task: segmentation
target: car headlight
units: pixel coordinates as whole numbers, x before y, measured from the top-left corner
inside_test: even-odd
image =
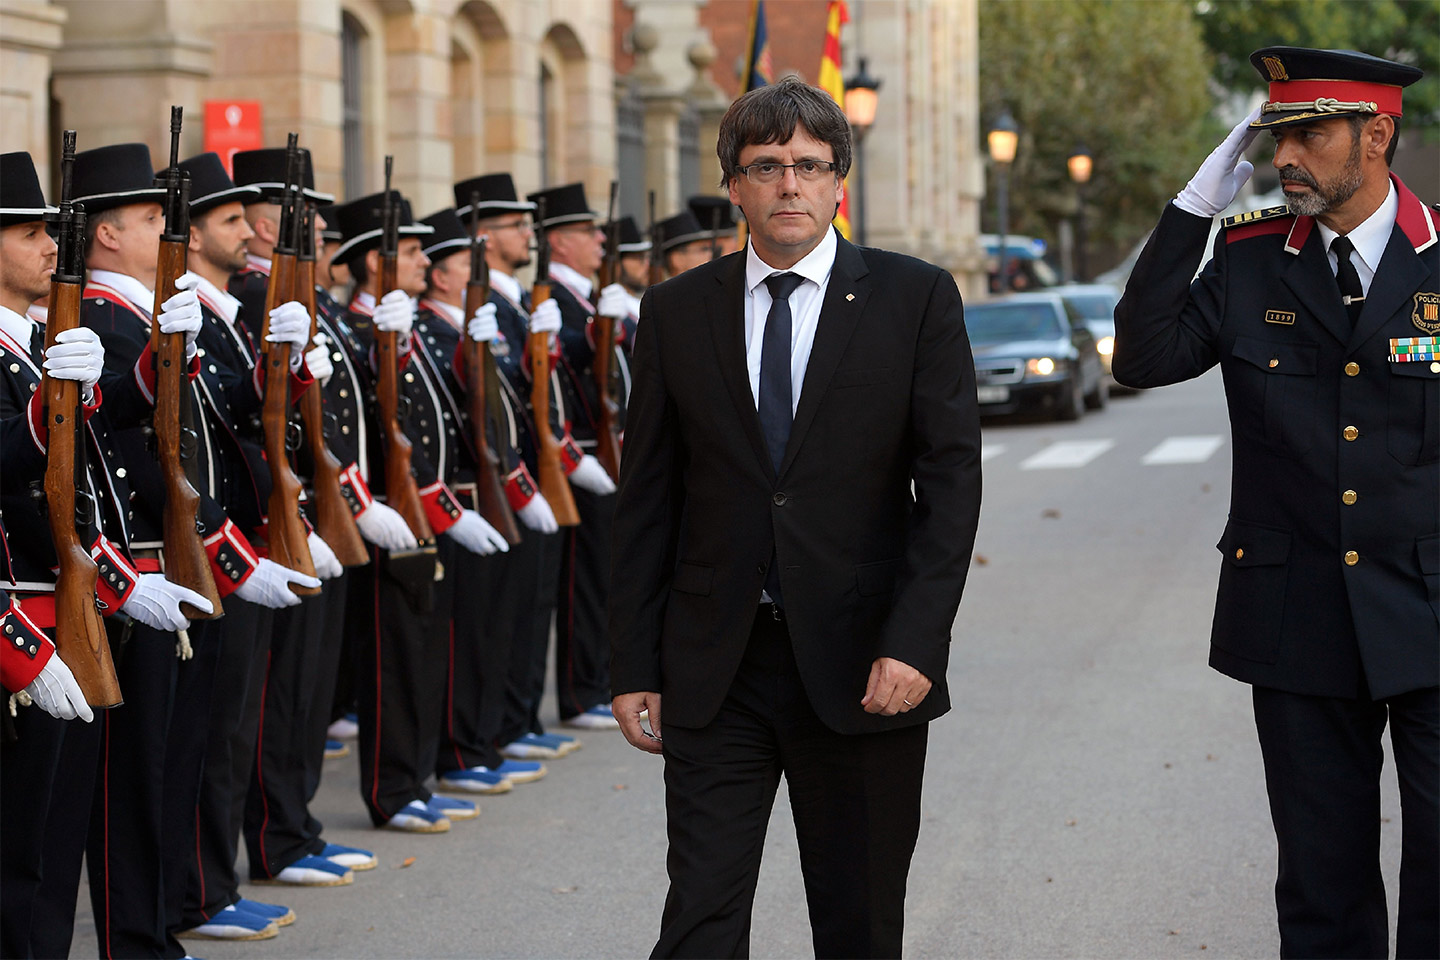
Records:
[[[1114,336],[1106,336],[1099,339],[1096,346],[1098,353],[1104,356],[1109,356],[1113,355],[1114,347]]]
[[[1028,360],[1026,364],[1026,369],[1029,374],[1041,376],[1049,376],[1055,371],[1056,367],[1055,361],[1049,357],[1042,357]]]

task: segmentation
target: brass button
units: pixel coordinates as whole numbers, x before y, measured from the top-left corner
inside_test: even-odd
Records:
[[[1358,428],[1352,425],[1353,426],[1346,426],[1343,431],[1342,434],[1345,440],[1349,441],[1353,441],[1358,438],[1359,434]]]
[[[1353,550],[1345,552],[1344,561],[1347,565],[1352,566],[1357,565],[1359,558],[1359,553]]]
[[[1342,502],[1346,505],[1352,505],[1356,503],[1358,499],[1358,494],[1353,490],[1345,490],[1342,495]]]
[[[1359,363],[1352,361],[1346,364],[1344,368],[1345,375],[1353,377],[1359,374]]]
[[[1433,373],[1440,373],[1440,361],[1430,363],[1430,371]]]
[[[1244,555],[1244,551],[1243,548],[1237,548],[1235,554],[1236,560],[1242,559]]]
[[[1269,360],[1268,365],[1270,368],[1274,368],[1278,366],[1279,362],[1278,358],[1273,358]]]

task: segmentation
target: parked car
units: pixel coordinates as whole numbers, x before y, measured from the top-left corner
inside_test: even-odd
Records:
[[[1039,409],[1053,413],[1058,420],[1080,419],[1085,409],[1101,409],[1108,403],[1109,385],[1102,368],[1095,338],[1076,309],[1068,305],[1061,294],[1052,290],[1009,295],[965,307],[965,320],[974,355],[977,383],[977,396],[982,414],[999,414]]]
[[[1067,284],[1055,289],[1068,305],[1078,312],[1095,337],[1103,368],[1113,388],[1114,382],[1111,372],[1115,333],[1114,310],[1120,298],[1120,291],[1108,284]]]

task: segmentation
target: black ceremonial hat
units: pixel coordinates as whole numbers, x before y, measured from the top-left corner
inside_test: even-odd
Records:
[[[1257,120],[1251,123],[1251,128],[1262,128],[1347,115],[1384,114],[1401,117],[1401,89],[1421,79],[1423,70],[1353,50],[1329,50],[1276,46],[1259,49],[1251,54],[1250,61],[1269,86],[1267,99]]]
[[[502,172],[488,174],[462,181],[453,185],[457,216],[469,218],[472,194],[478,193],[478,215],[483,218],[516,211],[534,211],[535,203],[519,200],[511,174]]]
[[[190,211],[192,215],[201,214],[221,205],[232,202],[250,203],[260,199],[260,191],[252,186],[236,186],[226,172],[219,156],[212,151],[186,159],[179,164],[180,169],[190,176]]]
[[[642,235],[634,218],[630,216],[625,216],[616,221],[618,228],[618,252],[623,253],[637,253],[650,250],[652,246],[651,241]],[[611,225],[607,224],[604,228],[608,236]]]
[[[570,223],[600,220],[600,215],[590,208],[585,196],[583,183],[577,182],[532,193],[526,198],[537,205],[542,198],[545,203],[545,219],[537,224],[540,228],[545,229]]]
[[[701,195],[688,198],[687,205],[701,226],[708,233],[713,233],[718,236],[736,232],[738,228],[734,215],[734,208],[728,198],[719,196]],[[718,220],[715,218],[718,210]]]
[[[660,232],[662,252],[667,252],[677,247],[691,242],[711,239],[712,233],[703,228],[692,211],[687,209],[656,224]]]
[[[5,226],[44,219],[46,213],[58,213],[58,208],[46,204],[31,157],[27,152],[20,151],[0,155],[0,226]]]
[[[318,232],[324,241],[343,242],[343,232],[339,229],[335,211],[337,205],[330,203],[318,206],[316,213],[326,222],[326,227]]]
[[[282,202],[287,170],[287,150],[283,148],[266,148],[237,152],[231,157],[235,184],[253,186],[260,190],[263,200],[274,203]],[[302,147],[300,151],[301,180],[302,192],[307,199],[321,203],[333,203],[335,199],[333,195],[315,190],[313,168],[309,150]]]
[[[376,193],[335,207],[336,220],[344,240],[333,256],[333,263],[347,264],[380,245],[382,238],[382,213],[383,193]],[[399,206],[399,235],[404,236],[427,236],[435,232],[432,226],[414,223],[409,202],[397,191],[391,190],[392,201]]]
[[[131,204],[164,202],[166,190],[156,185],[149,149],[143,142],[110,145],[76,153],[72,175],[72,199],[81,204],[89,217],[111,209]]]
[[[434,263],[443,258],[470,248],[470,237],[454,208],[446,208],[423,218],[420,222],[433,228],[435,232],[425,242],[423,252]]]

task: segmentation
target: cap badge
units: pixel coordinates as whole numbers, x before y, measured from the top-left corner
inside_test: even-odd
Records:
[[[1272,81],[1281,81],[1289,79],[1288,74],[1280,58],[1273,56],[1264,56],[1262,60],[1269,75]]]

